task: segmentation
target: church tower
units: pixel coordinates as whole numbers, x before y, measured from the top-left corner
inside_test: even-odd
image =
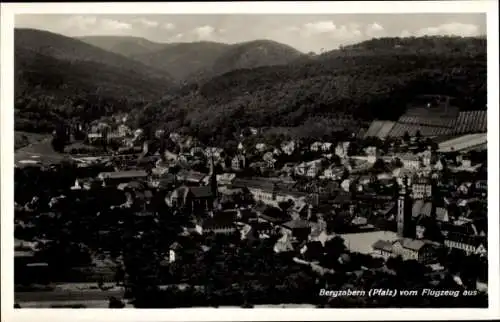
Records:
[[[210,179],[210,186],[212,194],[215,201],[218,197],[218,191],[217,176],[214,162],[214,158],[213,155],[210,155],[210,171],[209,175]]]
[[[412,205],[411,192],[408,185],[408,179],[406,176],[403,180],[403,183],[400,188],[397,204],[397,233],[400,238],[409,238],[411,234]]]

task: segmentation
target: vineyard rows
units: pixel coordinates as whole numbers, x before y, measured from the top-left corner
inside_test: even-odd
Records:
[[[451,128],[455,126],[456,117],[452,117],[448,116],[444,117],[437,117],[415,116],[410,116],[404,115],[399,119],[399,123],[407,124],[420,125],[428,126],[443,127],[447,127]]]
[[[425,137],[440,136],[452,134],[452,129],[448,128],[432,126],[428,126],[411,124],[406,124],[396,123],[387,136],[392,137],[400,137],[404,136],[407,131],[410,136],[415,136],[420,131],[421,136]]]
[[[456,121],[455,131],[456,134],[469,133],[487,133],[487,111],[465,111],[460,113]]]
[[[424,137],[429,137],[455,135],[474,133],[487,133],[487,111],[467,111],[459,113],[455,118],[448,115],[439,118],[435,116],[413,116],[406,114],[401,117],[398,122],[384,121],[373,121],[363,137],[378,137],[382,139],[386,137],[402,137],[407,131],[410,136],[415,136],[418,131]]]

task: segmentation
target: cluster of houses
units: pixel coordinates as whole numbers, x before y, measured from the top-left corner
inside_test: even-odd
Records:
[[[319,243],[323,245],[337,234],[335,224],[340,217],[345,218],[352,238],[362,240],[365,235],[389,229],[377,226],[382,221],[394,227],[391,238],[374,240],[363,252],[375,256],[385,258],[400,256],[404,259],[412,259],[430,265],[437,261],[439,250],[443,248],[462,250],[468,254],[487,256],[486,199],[487,183],[476,175],[481,168],[465,154],[448,156],[440,155],[430,148],[418,154],[411,153],[384,155],[375,147],[368,146],[362,155],[348,155],[350,142],[329,143],[317,142],[305,147],[294,141],[283,142],[276,147],[259,142],[253,147],[246,147],[242,141],[233,156],[228,156],[223,148],[203,146],[191,138],[172,133],[167,137],[179,147],[178,151],[166,150],[162,155],[147,142],[143,144],[141,153],[122,168],[116,166],[115,171],[103,172],[95,177],[77,179],[72,190],[117,189],[127,194],[127,203],[116,206],[126,207],[144,202],[159,193],[174,214],[191,218],[191,225],[183,228],[185,233],[200,234],[240,234],[242,239],[277,237],[277,241],[274,248],[276,252],[301,252],[309,243]],[[462,171],[466,168],[470,175],[470,181],[451,184],[443,174],[445,168],[451,171]],[[302,153],[306,150],[318,158],[281,163],[277,160]],[[265,175],[248,174],[245,170],[252,167],[267,168]],[[173,245],[167,262],[175,261],[182,249]],[[131,135],[131,131],[120,128],[117,133]],[[139,137],[142,131],[137,131],[131,136]],[[117,154],[110,160],[123,158]],[[145,210],[149,215],[155,211]],[[93,167],[95,162],[86,166]]]

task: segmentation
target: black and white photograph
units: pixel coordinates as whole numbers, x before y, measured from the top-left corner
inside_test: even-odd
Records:
[[[413,1],[402,2],[408,12],[392,12],[390,0],[376,11],[328,10],[283,12],[287,2],[268,12],[251,13],[252,7],[266,4],[241,3],[239,12],[174,12],[152,2],[141,10],[124,12],[124,7],[93,4],[94,10],[78,11],[76,3],[30,13],[26,4],[2,25],[2,262],[8,261],[9,273],[2,272],[2,294],[11,298],[7,308],[15,313],[39,308],[122,309],[215,309],[216,314],[227,309],[238,309],[238,316],[251,316],[253,309],[297,309],[328,313],[328,309],[478,309],[498,315],[498,34],[488,34],[492,18],[493,1],[475,1],[479,10],[458,12],[463,1],[446,1],[451,11],[419,12]],[[496,52],[490,53],[491,38],[495,38]],[[211,9],[232,4],[212,3]]]

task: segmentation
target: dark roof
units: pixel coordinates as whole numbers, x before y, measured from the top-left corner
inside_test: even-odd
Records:
[[[465,234],[457,232],[449,232],[446,237],[446,240],[450,240],[452,241],[459,242],[476,247],[478,247],[481,243],[486,249],[487,247],[487,237],[485,236],[480,236]]]
[[[261,213],[263,214],[269,207],[268,205],[264,204],[257,204],[254,208],[254,209],[257,213]]]
[[[212,197],[212,194],[211,187],[207,186],[204,186],[200,187],[191,187],[190,190],[194,197],[197,198],[205,198]]]
[[[127,188],[136,189],[143,189],[145,185],[143,183],[136,181],[132,181],[127,184]]]
[[[232,226],[236,227],[233,221],[228,218],[222,218],[209,218],[202,221],[201,226],[205,229],[209,229],[225,227]]]
[[[274,217],[268,215],[262,214],[258,216],[260,217],[260,218],[267,221],[271,223],[277,224],[285,222],[286,220],[282,218]]]
[[[176,250],[181,249],[182,247],[182,245],[180,243],[176,242],[175,242],[171,244],[169,248],[169,249]]]
[[[102,178],[115,179],[130,178],[147,177],[147,172],[143,170],[132,170],[134,171],[129,171],[109,172],[103,172],[98,175]]]
[[[262,179],[245,179],[237,178],[233,181],[233,185],[236,187],[242,187],[240,188],[246,187],[256,189],[260,189],[270,191],[272,191],[275,185],[274,182],[268,180]]]
[[[292,220],[282,224],[285,228],[293,229],[297,229],[310,228],[310,224],[308,221],[304,220]]]
[[[392,252],[392,243],[388,241],[383,240],[379,240],[373,244],[372,247],[373,249],[382,250],[388,252]]]
[[[206,175],[206,174],[194,171],[191,171],[181,170],[177,175],[178,180],[192,181],[199,182],[208,175]]]
[[[418,251],[423,247],[426,245],[429,245],[430,243],[424,240],[418,240],[407,238],[402,238],[395,242],[397,242],[401,243],[402,247],[408,249],[416,251]]]

